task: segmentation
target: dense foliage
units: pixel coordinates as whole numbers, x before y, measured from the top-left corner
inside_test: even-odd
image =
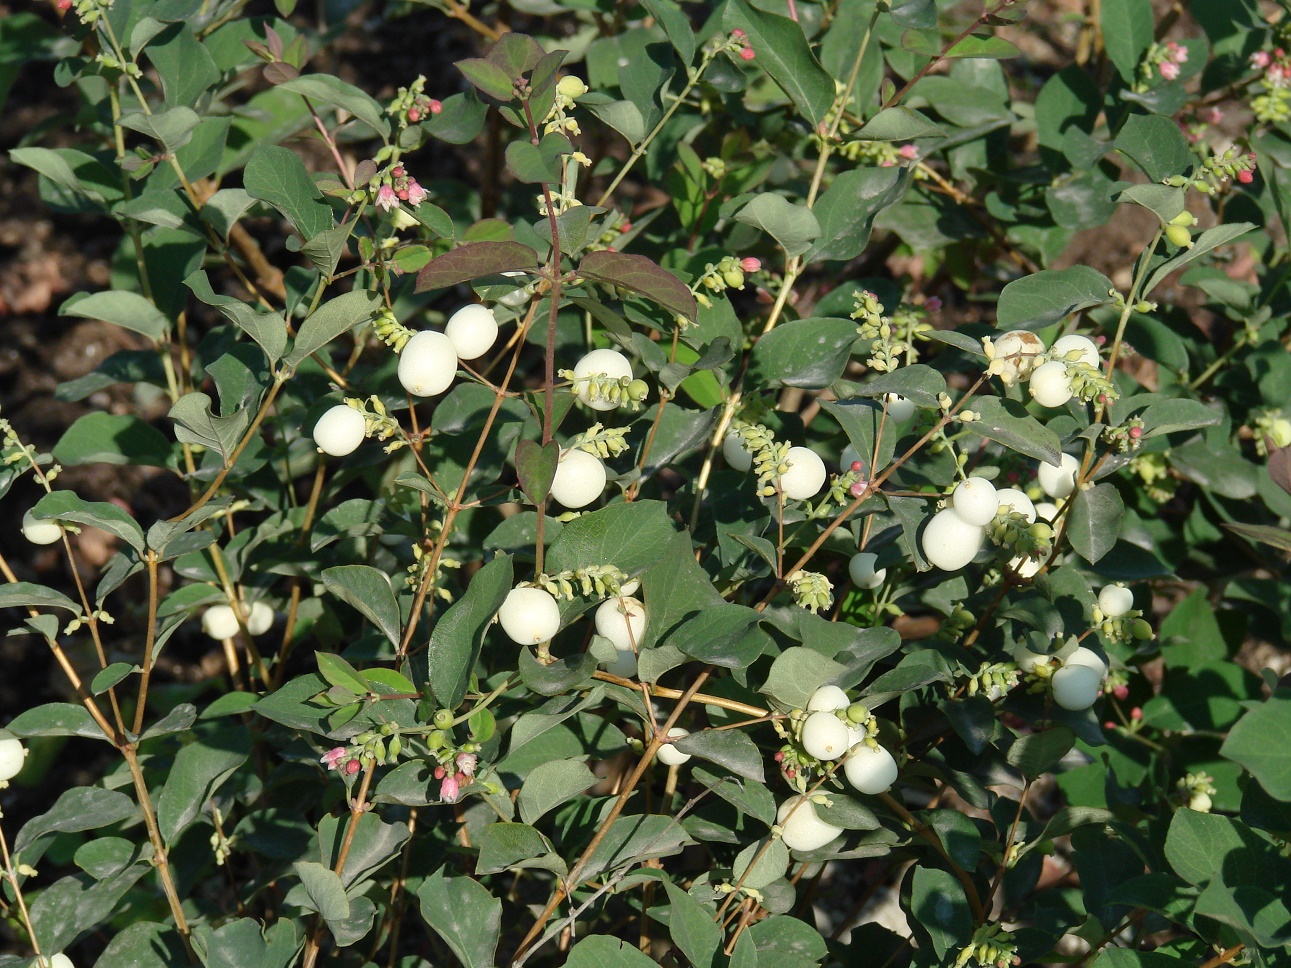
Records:
[[[24,512],[25,539],[65,551],[68,577],[39,584],[15,542],[5,543],[0,601],[9,629],[61,665],[78,699],[14,711],[0,740],[0,778],[24,784],[24,762],[84,756],[98,781],[62,788],[24,824],[0,823],[10,966],[571,965],[813,966],[1286,964],[1291,957],[1291,689],[1279,685],[1290,625],[1291,428],[1287,227],[1291,182],[1291,8],[1248,0],[1193,0],[1158,21],[1149,0],[1103,0],[1065,22],[1056,4],[917,0],[517,1],[468,8],[456,0],[271,12],[238,0],[60,0],[55,11],[0,19],[0,69],[65,87],[77,104],[11,152],[57,217],[120,228],[109,289],[73,295],[59,313],[121,326],[133,343],[58,391],[68,401],[131,385],[134,408],[86,412],[44,454],[6,421],[0,494],[46,493]],[[369,93],[345,48],[368,16],[427,39],[448,29],[460,58]],[[188,497],[154,519],[64,487],[59,470],[97,463],[148,468]],[[164,651],[215,643],[215,672],[185,683],[157,666]],[[94,581],[81,582],[77,546],[89,528],[110,534],[116,552]],[[1058,61],[1034,53],[1046,29],[1067,31]]]

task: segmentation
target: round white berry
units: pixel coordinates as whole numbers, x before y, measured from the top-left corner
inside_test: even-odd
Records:
[[[999,504],[996,488],[991,482],[982,478],[970,478],[958,484],[951,496],[951,506],[959,517],[967,524],[983,527],[991,523],[997,512]]]
[[[1076,351],[1080,354],[1077,360],[1095,368],[1100,366],[1100,357],[1097,345],[1090,338],[1077,334],[1071,334],[1060,338],[1052,345],[1050,354],[1054,359],[1065,360],[1071,352]]]
[[[273,625],[275,617],[273,609],[263,601],[255,601],[250,607],[246,619],[247,631],[253,636],[259,636],[270,630]]]
[[[829,824],[819,818],[811,801],[805,797],[797,796],[784,801],[777,813],[777,824],[782,828],[782,841],[790,850],[808,852],[825,846],[843,833],[843,828]]]
[[[18,775],[24,764],[27,751],[19,739],[7,730],[0,730],[0,782],[6,782]]]
[[[785,461],[788,465],[788,470],[781,476],[780,485],[787,500],[807,500],[817,494],[825,482],[827,474],[824,462],[815,452],[806,447],[796,446],[788,449]]]
[[[1092,706],[1100,694],[1102,677],[1097,670],[1083,665],[1061,667],[1052,677],[1052,686],[1054,701],[1063,708],[1074,711],[1084,710]]]
[[[743,438],[737,434],[731,433],[724,438],[722,446],[722,453],[728,465],[733,469],[741,473],[749,470],[752,465],[752,455],[745,447]]]
[[[471,304],[460,309],[448,319],[445,329],[445,334],[451,342],[459,359],[470,360],[480,357],[494,345],[498,335],[498,325],[491,309],[481,305]]]
[[[968,524],[951,507],[936,513],[926,525],[921,537],[921,546],[924,556],[932,565],[947,571],[956,571],[971,562],[981,547],[985,536],[985,528]]]
[[[550,490],[551,496],[566,508],[575,509],[584,507],[599,497],[604,492],[607,476],[604,465],[597,457],[582,450],[572,449],[562,452]]]
[[[623,583],[620,587],[619,592],[621,596],[630,596],[634,595],[640,587],[641,583],[639,578],[633,578],[628,581]]]
[[[411,395],[424,397],[436,395],[448,389],[455,377],[458,364],[458,357],[452,340],[444,334],[436,331],[422,331],[410,338],[401,351],[398,369],[398,377],[402,385]]]
[[[74,968],[74,964],[69,957],[62,953],[57,953],[48,958],[48,968]]]
[[[848,748],[848,729],[834,712],[818,711],[808,716],[802,727],[801,740],[803,747],[809,755],[823,761],[835,760],[843,756]]]
[[[1034,505],[1036,514],[1040,520],[1047,522],[1054,522],[1059,510],[1055,504],[1047,502],[1042,502]]]
[[[912,401],[895,393],[888,393],[884,396],[888,417],[897,422],[903,422],[909,419],[914,414],[916,407]]]
[[[852,581],[857,587],[865,589],[872,589],[881,585],[886,578],[886,569],[875,569],[878,555],[868,552],[858,552],[849,560],[849,575]]]
[[[636,677],[638,669],[638,658],[636,652],[614,650],[614,658],[601,663],[605,671],[625,679],[632,679]]]
[[[1050,497],[1059,499],[1067,497],[1075,490],[1076,476],[1080,467],[1080,460],[1072,455],[1063,453],[1060,458],[1060,466],[1055,466],[1046,462],[1041,462],[1038,471],[1038,481],[1044,493]]]
[[[235,637],[240,629],[237,617],[232,608],[226,604],[217,604],[207,609],[202,618],[202,627],[204,632],[213,639],[223,640]]]
[[[1024,330],[1012,330],[993,340],[993,354],[989,372],[998,375],[1006,385],[1011,385],[1019,379],[1023,380],[1027,379],[1035,365],[1035,361],[1044,351],[1044,344],[1034,333]]]
[[[595,627],[598,634],[610,640],[617,650],[630,652],[641,647],[647,623],[647,614],[644,605],[638,599],[627,597],[615,597],[607,600],[600,605],[595,614]]]
[[[1037,516],[1035,506],[1028,496],[1023,492],[1015,488],[1004,488],[997,491],[997,498],[999,502],[997,513],[1017,512],[1022,514],[1027,524],[1035,523]]]
[[[24,537],[30,542],[37,545],[48,545],[59,541],[63,532],[62,528],[55,520],[41,520],[34,517],[30,509],[24,513],[21,528]]]
[[[1056,408],[1065,405],[1071,398],[1073,394],[1071,379],[1065,363],[1056,360],[1052,360],[1041,365],[1032,372],[1029,384],[1029,391],[1038,404],[1047,408]]]
[[[811,696],[806,707],[807,712],[825,711],[829,712],[850,707],[851,701],[844,690],[835,685],[825,685],[818,688]]]
[[[560,626],[560,610],[555,598],[543,589],[530,587],[515,587],[508,595],[498,612],[498,619],[506,635],[517,644],[532,645],[548,641],[554,637]]]
[[[668,742],[660,746],[656,754],[659,761],[668,766],[680,766],[691,759],[691,754],[680,751],[672,743]],[[688,735],[688,731],[679,727],[673,727],[668,730],[667,737],[671,739],[677,739]]]
[[[576,364],[573,371],[576,379],[580,380],[595,375],[619,379],[632,377],[631,364],[627,357],[616,351],[608,349],[598,349],[585,354]],[[592,400],[587,383],[583,383],[578,386],[577,393],[579,400],[596,411],[607,411],[616,409],[616,403],[600,398]]]
[[[1050,656],[1033,652],[1023,644],[1016,644],[1013,650],[1013,659],[1020,670],[1028,673],[1032,672],[1037,664],[1048,661]]]
[[[883,747],[872,748],[861,742],[852,748],[844,764],[844,772],[849,783],[859,792],[872,795],[885,792],[890,789],[898,775],[898,767],[891,753]]]
[[[1097,653],[1085,647],[1081,646],[1076,648],[1073,652],[1064,659],[1063,666],[1065,668],[1081,666],[1095,670],[1099,674],[1100,680],[1106,676],[1108,671],[1107,665]]]
[[[342,457],[353,452],[364,440],[366,429],[366,420],[360,412],[346,405],[337,405],[326,411],[315,424],[312,436],[318,448],[329,456]]]
[[[1134,606],[1133,592],[1120,583],[1105,586],[1100,590],[1098,598],[1098,606],[1106,618],[1113,618],[1119,617],[1130,611]]]

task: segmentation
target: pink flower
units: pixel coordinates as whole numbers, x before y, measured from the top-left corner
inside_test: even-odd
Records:
[[[859,480],[849,486],[849,492],[853,498],[860,498],[866,491],[869,485],[869,481]]]
[[[413,179],[408,179],[407,194],[407,200],[412,207],[417,207],[427,198],[427,193],[423,187]]]
[[[1224,118],[1224,111],[1220,108],[1216,106],[1208,109],[1204,115],[1204,120],[1209,124],[1216,125],[1221,123]]]
[[[1184,63],[1188,61],[1189,57],[1187,48],[1173,41],[1167,43],[1167,50],[1169,55],[1175,63]]]
[[[395,191],[390,185],[383,185],[378,189],[377,198],[375,203],[377,207],[387,211],[399,208],[399,200]]]
[[[755,58],[755,51],[750,47],[745,47],[740,50],[739,55],[742,60],[749,61]]]
[[[731,37],[737,40],[741,40],[745,38],[746,34],[742,29],[737,28],[731,31]]]
[[[898,153],[904,160],[915,160],[918,156],[918,150],[916,146],[912,144],[905,144],[899,149]]]
[[[747,273],[751,273],[759,271],[761,267],[761,263],[759,259],[754,257],[746,257],[741,259],[739,264],[741,269]]]
[[[1107,730],[1115,730],[1118,725],[1114,722],[1110,720],[1104,722],[1103,727]]]
[[[458,773],[443,779],[441,786],[441,799],[447,803],[456,803],[460,794],[460,782]]]
[[[429,109],[432,115],[439,115],[443,109],[442,103],[436,99],[431,99],[429,102]]]
[[[1178,64],[1172,61],[1167,60],[1160,63],[1159,68],[1162,77],[1166,80],[1170,81],[1175,80],[1179,76],[1180,70]]]
[[[879,162],[880,167],[891,167],[896,164],[894,160],[890,159],[885,159]]]
[[[939,297],[933,296],[926,299],[924,303],[924,308],[929,312],[939,312],[943,306],[942,300]]]
[[[624,220],[619,227],[620,233],[629,233],[632,229],[632,222]]]
[[[1252,67],[1262,70],[1268,67],[1271,62],[1270,54],[1266,51],[1259,51],[1251,56],[1250,60]]]
[[[334,748],[326,753],[320,758],[320,762],[324,764],[328,770],[336,769],[340,761],[345,758],[347,752],[347,748],[342,746]]]
[[[464,753],[459,753],[456,758],[456,765],[460,774],[468,778],[474,775],[478,762],[478,756],[474,754]]]

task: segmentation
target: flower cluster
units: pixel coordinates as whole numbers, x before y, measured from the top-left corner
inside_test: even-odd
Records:
[[[613,565],[593,565],[581,569],[569,570],[553,574],[539,574],[534,580],[533,585],[543,589],[558,599],[572,600],[579,594],[585,597],[607,598],[624,594],[623,587],[629,580],[627,575]]]
[[[823,574],[798,570],[785,577],[797,605],[815,614],[821,610],[830,608],[833,604],[832,583]]]
[[[748,61],[753,60],[756,55],[751,43],[748,38],[746,32],[737,28],[732,31],[729,40],[726,45],[726,49],[733,51],[741,60]]]
[[[1216,195],[1234,179],[1241,184],[1253,183],[1256,166],[1256,157],[1254,153],[1244,151],[1236,146],[1230,146],[1221,152],[1209,151],[1201,164],[1191,176],[1177,175],[1165,179],[1165,184],[1175,187],[1190,187],[1206,195]],[[1189,213],[1182,213],[1177,223],[1186,227],[1195,223],[1195,219],[1185,218]]]
[[[416,208],[426,199],[427,194],[423,187],[408,173],[402,164],[395,164],[386,173],[376,176],[368,185],[369,198],[376,206],[384,211],[393,211],[401,208],[401,203],[407,202],[410,207]]]
[[[892,142],[855,139],[843,142],[838,148],[838,154],[850,161],[865,167],[894,167],[903,163],[913,163],[918,160],[919,155],[917,147],[911,143],[898,146]]]
[[[702,287],[714,293],[720,293],[729,288],[744,290],[746,274],[760,271],[761,263],[759,259],[752,257],[739,258],[729,255],[724,257],[717,263],[708,263],[704,271],[690,288],[697,302],[706,307],[711,307],[712,303],[707,294],[700,291]]]
[[[1162,43],[1152,43],[1140,67],[1142,82],[1138,86],[1139,90],[1146,90],[1149,83],[1158,75],[1165,81],[1174,81],[1180,76],[1182,64],[1186,63],[1189,57],[1187,48],[1173,40]]]
[[[954,963],[954,968],[965,968],[971,963],[975,963],[982,968],[1008,968],[1013,965],[1021,965],[1021,960],[1011,934],[998,923],[992,923],[981,926],[975,931],[971,942],[960,951]]]
[[[1253,415],[1252,433],[1257,454],[1261,457],[1268,457],[1270,450],[1291,446],[1291,420],[1282,408],[1266,408],[1256,411]]]
[[[396,96],[387,108],[387,113],[395,119],[400,129],[424,121],[429,117],[441,113],[443,108],[440,101],[429,97],[424,92],[426,77],[421,75],[408,87],[400,87]]]
[[[889,372],[903,365],[910,365],[918,361],[920,355],[915,345],[918,340],[927,338],[934,327],[926,321],[924,308],[902,304],[891,316],[884,315],[886,309],[874,293],[867,290],[853,292],[854,309],[850,316],[859,321],[858,336],[870,341],[871,356],[866,362],[867,366],[879,372]],[[934,310],[940,304],[931,300],[924,306]]]

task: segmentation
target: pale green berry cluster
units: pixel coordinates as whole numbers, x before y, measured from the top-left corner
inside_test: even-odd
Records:
[[[602,599],[623,594],[623,586],[629,582],[629,576],[613,565],[592,565],[583,568],[563,571],[553,574],[540,574],[534,579],[533,586],[541,588],[557,599],[571,600],[577,596],[594,597]]]
[[[393,311],[388,308],[384,308],[375,314],[371,323],[374,334],[378,339],[396,352],[400,352],[416,332],[412,329],[399,322]]]
[[[585,431],[570,438],[567,449],[579,449],[605,460],[617,457],[629,450],[631,445],[625,440],[629,428],[606,428],[597,421]]]
[[[814,614],[823,609],[828,610],[833,605],[832,583],[821,573],[809,572],[800,570],[792,573],[785,578],[797,605],[810,611]]]
[[[649,396],[649,385],[643,380],[625,376],[615,377],[604,374],[590,374],[584,377],[577,377],[572,370],[558,370],[558,376],[574,385],[582,398],[585,394],[587,400],[611,404],[615,407],[626,408],[634,412],[641,410],[643,401]]]
[[[1013,936],[998,923],[991,923],[981,926],[976,930],[970,943],[961,950],[954,963],[954,968],[963,968],[973,962],[982,968],[1008,968],[1021,963]]]

